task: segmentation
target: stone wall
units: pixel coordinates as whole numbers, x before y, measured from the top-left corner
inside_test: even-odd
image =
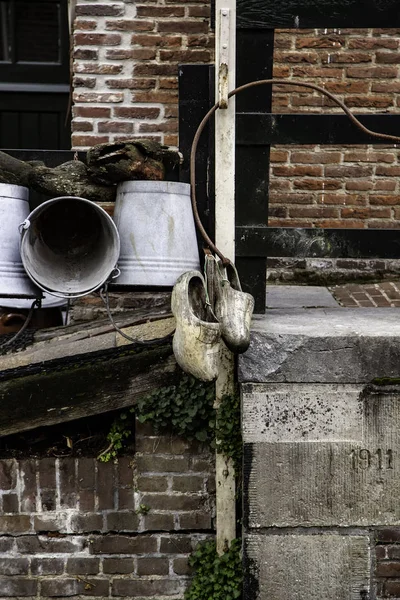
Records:
[[[268,282],[308,283],[312,285],[326,285],[357,281],[359,282],[378,281],[384,279],[399,279],[400,273],[400,262],[396,259],[351,259],[329,258],[300,258],[271,258],[267,260],[267,278]]]
[[[397,356],[400,343],[397,309],[293,309],[270,311],[268,316],[255,318],[251,346],[239,360],[239,379],[242,385],[242,412],[244,451],[244,482],[245,598],[284,600],[378,600],[389,597],[400,598],[400,533],[398,420],[400,407]]]
[[[46,598],[51,597],[123,597],[182,598],[189,579],[188,556],[197,543],[213,533],[214,491],[213,457],[205,448],[168,436],[155,436],[148,426],[138,425],[136,429],[135,453],[112,462],[102,463],[93,458],[71,458],[3,459],[0,463],[0,597]]]

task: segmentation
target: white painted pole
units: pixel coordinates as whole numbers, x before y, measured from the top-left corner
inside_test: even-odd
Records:
[[[215,204],[216,244],[223,254],[233,262],[235,258],[235,99],[231,98],[228,103],[227,93],[235,87],[236,42],[236,0],[216,0],[216,102],[219,102],[220,109],[215,112]],[[220,555],[228,548],[232,540],[236,537],[235,488],[235,476],[232,460],[216,452],[216,539],[217,551]],[[233,394],[235,390],[235,368],[234,355],[225,347],[219,375],[216,384],[216,406],[217,410],[223,396]]]
[[[76,6],[77,0],[68,0],[68,16],[69,32],[70,36],[72,35],[73,31],[73,25],[75,20],[76,12]]]
[[[236,0],[216,0],[216,102],[220,103],[221,108],[215,112],[215,199],[216,245],[226,257],[233,261],[235,257],[234,235],[235,225],[235,98],[231,98],[228,104],[227,97],[227,92],[235,88],[236,48]]]

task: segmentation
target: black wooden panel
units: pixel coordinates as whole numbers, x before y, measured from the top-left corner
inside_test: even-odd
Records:
[[[363,258],[400,258],[400,230],[372,229],[340,229],[300,228],[236,227],[236,251],[238,256],[296,257]]]
[[[400,5],[398,0],[287,0],[280,2],[273,0],[237,0],[237,28],[341,28],[350,27],[365,28],[370,27],[389,28],[400,27]]]
[[[270,146],[268,141],[262,144],[254,143],[252,138],[236,139],[236,195],[235,208],[237,225],[251,225],[268,224],[268,199]],[[237,86],[241,85],[251,80],[272,77],[274,30],[243,30],[237,32]],[[265,254],[258,257],[243,257],[236,261],[243,288],[254,295],[256,303],[255,311],[261,313],[265,311],[266,260]],[[272,95],[271,86],[265,86],[244,92],[236,97],[236,108],[239,120],[244,114],[250,111],[259,115],[266,112],[270,112]]]
[[[17,147],[22,147],[23,141],[25,140],[29,140],[30,147],[35,148],[41,147],[41,141],[42,143],[39,118],[39,112],[24,112],[26,111],[20,113],[19,136],[19,142]]]
[[[61,121],[62,120],[58,114],[54,113],[47,112],[45,113],[39,114],[39,130],[42,142],[44,148],[60,148],[60,137],[59,133],[60,127],[64,125]]]
[[[0,108],[0,147],[2,143],[3,145],[9,147],[18,147],[19,133],[19,116],[17,112],[9,111],[5,112],[1,112]]]
[[[269,155],[270,151],[269,142],[264,140],[260,145],[254,131],[248,136],[239,136],[236,129],[236,224],[241,225],[267,224],[268,216]],[[250,80],[260,78],[268,78],[272,76],[274,31],[251,30],[238,32],[237,41],[237,87]],[[264,86],[245,91],[236,97],[237,123],[248,120],[247,114],[250,110],[255,119],[259,116],[263,122],[264,114],[271,110],[272,93],[271,86]],[[245,54],[246,60],[240,58]]]
[[[69,94],[65,93],[0,92],[0,148],[49,149],[71,149],[71,131],[70,116],[67,117]]]
[[[214,84],[214,68],[209,65],[180,65],[179,73],[179,148],[183,155],[183,163],[180,169],[180,181],[190,183],[190,156],[193,138],[200,123],[214,101],[212,89]],[[196,156],[196,187],[197,201],[200,217],[205,228],[212,239],[214,239],[214,207],[213,192],[210,188],[210,174],[214,167],[214,163],[211,159],[213,152],[212,143],[213,119],[205,129],[199,141]],[[199,247],[203,247],[202,238],[198,236]]]
[[[272,74],[274,41],[274,33],[273,29],[260,31],[254,28],[254,30],[238,31],[236,45],[236,58],[237,64],[236,83],[237,87],[250,81],[271,78]],[[244,91],[236,96],[236,108],[238,112],[252,112],[261,113],[270,112],[271,101],[272,97],[272,86],[266,85]]]
[[[235,264],[240,275],[242,287],[243,290],[253,295],[255,302],[255,314],[261,314],[265,313],[266,303],[266,256],[263,255],[259,257],[246,252],[243,256],[236,255]]]
[[[362,131],[343,114],[269,114],[248,113],[237,115],[236,124],[237,143],[258,145],[273,144],[364,144],[368,143],[381,144],[390,144],[390,141],[369,136]],[[377,132],[400,136],[400,114],[356,115],[366,127]]]

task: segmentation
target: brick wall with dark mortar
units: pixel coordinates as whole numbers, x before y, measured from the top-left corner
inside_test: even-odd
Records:
[[[400,218],[398,176],[400,172],[399,151],[394,145],[378,145],[349,146],[276,146],[271,153],[270,212],[270,225],[309,227],[398,228]],[[334,94],[356,113],[397,113],[400,109],[400,87],[398,83],[400,63],[400,29],[313,29],[309,30],[282,30],[276,35],[274,58],[274,77],[315,83]],[[286,86],[274,86],[273,111],[287,113],[336,113],[342,111],[319,93]]]
[[[210,63],[213,59],[213,35],[209,28],[210,6],[206,0],[131,2],[131,0],[98,0],[94,2],[78,0],[74,30],[74,95],[72,144],[74,148],[86,148],[94,144],[136,137],[150,137],[171,146],[178,146],[178,64],[183,63]]]
[[[155,436],[150,427],[137,425],[135,455],[121,457],[116,462],[102,463],[93,458],[47,458],[19,460],[11,459],[0,460],[0,598],[50,598],[54,597],[149,598],[181,598],[189,580],[188,556],[197,543],[213,534],[214,499],[213,456],[204,448],[170,436]]]
[[[400,275],[400,261],[396,259],[351,259],[329,258],[310,258],[300,257],[298,258],[268,258],[267,263],[267,280],[271,283],[308,283],[312,285],[331,285],[349,282],[356,282],[381,281],[387,279],[398,279]],[[78,308],[77,315],[84,309]]]
[[[209,63],[214,61],[214,36],[210,26],[210,4],[205,0],[187,0],[183,2],[156,0],[150,4],[126,0],[86,2],[78,0],[74,42],[74,97],[72,142],[74,148],[86,148],[97,143],[149,136],[171,146],[178,145],[178,111],[177,77],[179,63]],[[398,176],[400,172],[399,150],[392,145],[354,146],[281,146],[272,148],[270,180],[270,225],[293,226],[398,228],[400,214]],[[274,77],[314,82],[335,94],[357,113],[399,112],[400,108],[400,87],[398,83],[400,64],[400,29],[350,29],[280,30],[275,34]],[[313,113],[340,112],[339,108],[319,93],[286,86],[273,86],[273,112]]]
[[[376,585],[377,599],[390,598],[395,599],[400,597],[400,529],[396,528],[377,530],[375,535],[376,543],[375,551],[376,567]]]

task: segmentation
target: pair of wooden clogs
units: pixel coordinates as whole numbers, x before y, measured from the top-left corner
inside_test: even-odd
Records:
[[[206,256],[205,277],[198,271],[189,271],[180,276],[173,289],[171,307],[176,320],[176,328],[173,340],[173,347],[175,358],[183,370],[204,381],[212,381],[217,378],[220,368],[221,350],[224,343],[233,353],[244,353],[250,344],[250,325],[255,302],[251,295],[242,291],[240,282],[236,269],[232,263],[224,267],[211,256]]]

